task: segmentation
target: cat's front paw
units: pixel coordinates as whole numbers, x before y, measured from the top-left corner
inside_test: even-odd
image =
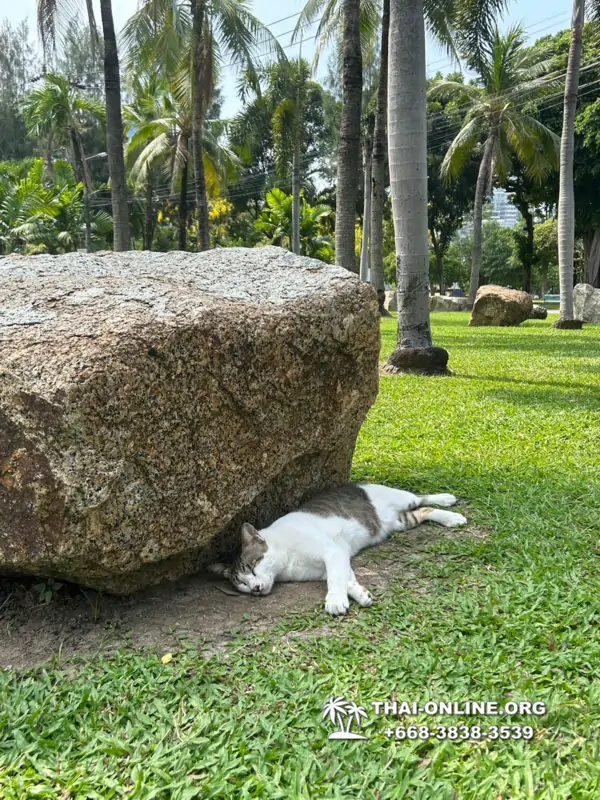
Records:
[[[345,615],[349,607],[349,601],[347,595],[329,593],[326,598],[325,603],[325,610],[329,615],[334,616]]]
[[[457,502],[457,497],[452,494],[448,493],[443,493],[435,496],[436,498],[436,505],[443,507],[449,507],[455,505]]]

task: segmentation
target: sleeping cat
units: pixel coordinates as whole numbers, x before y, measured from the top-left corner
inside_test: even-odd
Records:
[[[303,504],[299,509],[280,518],[260,532],[247,522],[241,529],[242,552],[233,565],[214,564],[209,569],[228,578],[238,591],[255,595],[269,595],[275,581],[327,580],[326,612],[332,615],[345,615],[351,598],[362,606],[370,606],[373,602],[371,594],[359,584],[351,567],[351,558],[363,549],[387,540],[393,533],[406,531],[428,520],[449,527],[459,526],[468,522],[462,514],[429,508],[425,504],[449,507],[458,501],[452,494],[439,494],[420,497],[405,491],[374,484],[348,484],[320,493]]]

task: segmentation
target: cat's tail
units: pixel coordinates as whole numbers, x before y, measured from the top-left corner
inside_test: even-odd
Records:
[[[441,493],[443,494],[437,494],[422,496],[419,498],[421,506],[427,506],[432,505],[444,507],[450,507],[457,503],[457,498],[451,494]]]

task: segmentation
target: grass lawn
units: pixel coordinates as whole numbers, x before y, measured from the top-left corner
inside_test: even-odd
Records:
[[[369,609],[353,609],[347,618],[328,622],[321,609],[284,619],[276,632],[236,640],[222,655],[205,659],[196,648],[184,649],[163,665],[158,654],[128,651],[86,663],[69,663],[22,675],[0,672],[0,797],[4,800],[110,798],[181,800],[188,798],[375,798],[464,799],[549,798],[598,799],[600,789],[600,327],[577,332],[552,330],[551,321],[529,322],[519,329],[468,329],[466,314],[434,314],[434,341],[450,350],[454,378],[382,378],[380,396],[362,431],[355,457],[354,478],[398,485],[421,492],[452,491],[461,497],[460,509],[489,537],[446,537],[433,546],[421,568],[425,593],[403,588],[402,578]],[[544,717],[514,717],[507,722],[534,726],[534,741],[398,741],[383,734],[389,725],[505,724],[508,719],[452,717],[387,718],[373,715],[371,703],[393,697],[410,701],[544,701],[549,711]],[[343,696],[370,711],[361,730],[369,742],[328,741],[334,726],[321,720],[323,704],[331,696]],[[384,357],[395,344],[395,321],[383,321]]]

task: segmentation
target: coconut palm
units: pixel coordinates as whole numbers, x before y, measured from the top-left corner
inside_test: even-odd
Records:
[[[114,228],[114,250],[121,251],[130,249],[129,219],[126,176],[123,143],[124,139],[121,106],[121,92],[118,50],[113,18],[111,0],[100,0],[100,5],[104,47],[104,68],[106,112],[107,153],[111,187],[111,192]],[[57,30],[61,20],[65,22],[73,18],[73,10],[78,6],[74,0],[37,0],[37,17],[40,34],[45,52],[55,47]],[[91,0],[85,2],[93,41],[97,42],[98,36],[93,9]]]
[[[385,295],[384,272],[383,221],[385,197],[385,164],[387,152],[387,133],[386,129],[389,35],[390,0],[383,0],[381,31],[380,68],[374,127],[371,173],[371,218],[370,235],[371,239],[370,256],[371,267],[370,280],[378,294],[380,314],[390,316],[384,307]]]
[[[313,92],[321,92],[321,88],[310,80],[310,66],[304,59],[299,59],[292,61],[284,61],[264,67],[258,72],[259,86],[244,93],[253,96],[233,121],[235,131],[245,137],[255,137],[257,130],[263,136],[265,121],[271,130],[277,177],[287,183],[290,173],[293,202],[292,229],[292,251],[300,254],[300,197],[303,180],[303,157],[309,144],[305,113],[307,104]]]
[[[146,86],[140,89],[142,95],[138,101],[125,109],[125,117],[132,134],[127,150],[128,160],[131,166],[130,176],[135,184],[147,188],[153,174],[160,169],[168,181],[173,194],[179,192],[179,250],[185,250],[187,246],[189,175],[192,162],[190,148],[192,133],[191,82],[180,81],[176,86],[164,79],[155,86],[155,77],[150,77]],[[216,197],[230,178],[234,178],[240,165],[237,156],[221,142],[226,127],[222,120],[204,120],[203,150],[204,172],[206,177],[207,193],[209,197]]]
[[[105,109],[102,103],[93,97],[86,96],[64,76],[47,74],[42,85],[29,93],[25,105],[25,117],[27,126],[31,134],[45,140],[47,169],[50,177],[54,178],[54,170],[52,153],[54,148],[66,148],[77,179],[83,185],[86,233],[86,250],[92,252],[92,228],[90,206],[90,195],[92,191],[92,180],[84,149],[82,135],[90,122],[94,120],[104,124],[106,119]]]
[[[308,0],[298,20],[295,36],[299,36],[307,25],[320,18],[316,36],[318,43],[316,58],[327,43],[336,38],[340,55],[343,86],[336,191],[336,263],[357,273],[355,250],[356,209],[359,190],[361,151],[361,134],[363,50],[370,47],[377,32],[380,18],[379,0]]]
[[[311,207],[302,196],[300,212],[300,254],[330,263],[334,254],[333,241],[328,231],[334,216],[332,209],[326,205]],[[293,196],[287,194],[279,188],[274,188],[266,194],[266,201],[255,227],[266,235],[270,244],[291,249],[293,245]]]
[[[456,39],[478,60],[481,40],[493,26],[494,15],[505,5],[505,0],[391,0],[388,73],[388,141],[392,202],[396,244],[398,300],[398,347],[389,359],[385,369],[390,373],[407,369],[429,372],[445,372],[448,354],[439,348],[432,350],[429,310],[429,282],[427,208],[427,147],[425,26],[440,41],[452,50]]]
[[[194,167],[196,205],[198,217],[198,248],[204,251],[210,247],[205,165],[203,155],[204,120],[211,103],[215,74],[218,64],[226,60],[244,70],[248,79],[257,86],[258,80],[254,61],[260,48],[284,58],[282,48],[272,34],[249,10],[246,0],[143,0],[139,9],[130,19],[124,28],[124,40],[128,49],[130,63],[150,69],[164,69],[167,74],[187,80],[191,72],[192,110],[192,155]]]
[[[473,215],[474,238],[469,298],[473,303],[479,284],[482,250],[483,204],[494,174],[505,180],[512,174],[512,156],[516,157],[530,177],[540,181],[558,165],[558,137],[533,116],[524,112],[523,108],[526,103],[533,102],[556,90],[558,80],[549,76],[550,60],[545,50],[525,47],[525,32],[518,24],[503,35],[496,26],[485,43],[478,62],[479,77],[475,85],[446,80],[437,81],[430,91],[431,99],[438,97],[460,104],[466,113],[461,129],[450,146],[442,165],[442,174],[450,178],[457,176],[468,163],[475,149],[483,147],[477,182]]]
[[[574,155],[574,138],[582,44],[583,29],[587,11],[589,15],[596,18],[600,17],[600,2],[596,0],[588,0],[586,8],[586,0],[573,0],[571,36],[564,95],[563,123],[560,150],[560,179],[558,209],[558,237],[560,300],[560,317],[557,326],[574,319],[573,304],[574,247],[575,231],[575,205],[573,175]]]

